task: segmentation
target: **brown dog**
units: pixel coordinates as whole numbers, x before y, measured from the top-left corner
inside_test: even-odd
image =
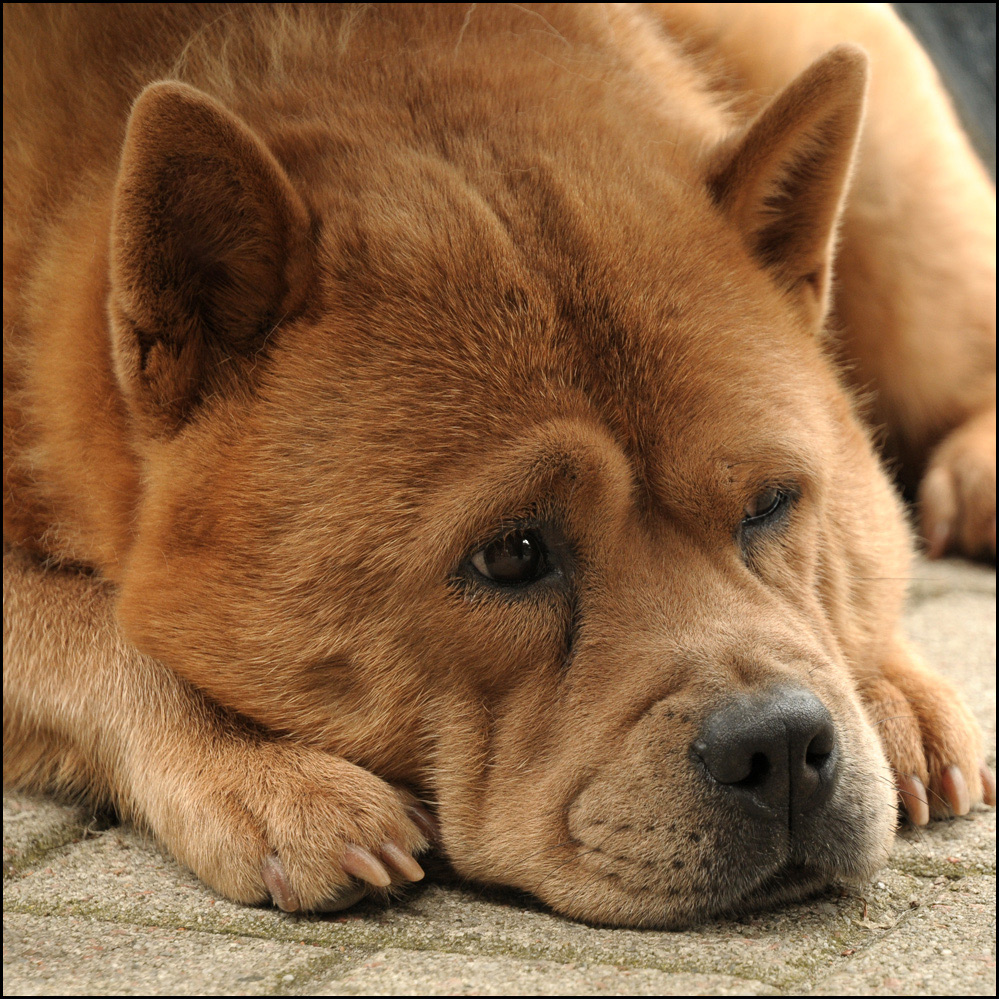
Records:
[[[910,544],[902,513],[832,357],[839,350],[909,477],[923,477],[924,522],[935,549],[995,554],[994,192],[960,136],[925,58],[888,10],[871,5],[551,5],[8,6],[5,10],[5,779],[14,786],[86,793],[149,828],[179,860],[228,897],[296,909],[344,906],[365,890],[422,876],[414,857],[433,833],[465,876],[523,887],[567,914],[612,924],[675,926],[721,911],[798,896],[836,878],[867,878],[885,859],[895,825],[896,779],[913,819],[966,810],[983,796],[978,730],[951,688],[920,665],[897,632]],[[862,132],[867,57],[842,41],[862,42],[874,62],[867,124]],[[834,292],[829,268],[838,224],[841,244]]]

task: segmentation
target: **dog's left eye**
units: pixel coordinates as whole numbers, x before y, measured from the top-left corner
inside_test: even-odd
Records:
[[[517,529],[483,547],[470,558],[475,569],[488,579],[499,584],[509,586],[525,585],[542,577],[548,570],[544,547],[535,531]]]
[[[773,487],[768,487],[760,492],[744,507],[742,524],[742,528],[761,526],[776,517],[787,505],[789,498],[789,494],[783,490]]]

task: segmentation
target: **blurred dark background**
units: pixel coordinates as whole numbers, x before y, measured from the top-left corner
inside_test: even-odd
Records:
[[[995,59],[996,49],[996,3],[894,3],[894,7],[930,53],[953,99],[962,121],[980,155],[988,167],[994,181],[996,173]]]

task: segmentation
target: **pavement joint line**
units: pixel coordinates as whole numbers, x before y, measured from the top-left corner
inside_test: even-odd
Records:
[[[407,952],[476,957],[510,958],[515,960],[569,964],[582,967],[605,964],[609,957],[603,953],[597,960],[587,957],[585,948],[571,945],[538,951],[509,943],[483,940],[480,936],[468,941],[472,946],[456,946],[456,940],[423,942],[401,935],[373,932],[364,925],[363,942],[355,938],[349,944],[370,954],[387,949]],[[274,935],[274,923],[266,933],[253,933],[233,927],[192,926],[133,919],[125,921],[101,918],[97,910],[70,906],[64,910],[47,913],[50,919],[83,919],[95,923],[230,937],[237,939],[261,939],[328,947],[337,941],[308,941],[297,935]],[[812,950],[809,954],[787,959],[780,979],[769,978],[750,962],[731,962],[725,969],[726,976],[788,990],[804,985],[815,972],[816,953]],[[707,974],[702,961],[694,956],[664,961],[633,960],[619,955],[612,962],[619,969],[656,971],[666,974]],[[855,952],[881,940],[896,929],[908,915],[906,910],[886,924],[851,918],[849,929],[864,931],[858,940],[850,942]],[[15,904],[7,910],[37,917],[39,913]],[[841,946],[840,940],[818,949],[833,952]],[[333,966],[339,966],[336,955],[330,954]]]

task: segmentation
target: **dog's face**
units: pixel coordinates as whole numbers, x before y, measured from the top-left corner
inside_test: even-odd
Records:
[[[895,501],[815,333],[826,281],[806,261],[792,279],[749,245],[739,193],[754,143],[752,137],[695,187],[643,151],[628,181],[589,170],[572,158],[487,182],[406,158],[311,193],[308,295],[279,281],[290,315],[245,357],[235,386],[220,373],[190,415],[149,436],[146,499],[123,580],[120,615],[132,639],[223,703],[274,730],[334,751],[388,779],[411,783],[437,801],[446,851],[464,875],[524,888],[571,915],[608,923],[678,925],[714,912],[796,896],[835,877],[865,876],[883,860],[894,823],[894,786],[855,690],[866,663],[875,663],[898,608],[907,545]],[[134,288],[132,237],[150,152],[133,135],[119,194],[116,325],[121,342],[143,326]],[[186,100],[183,116],[222,114],[197,95],[162,89],[145,97],[131,128],[141,138]],[[139,343],[145,381],[134,379],[133,406],[148,418],[154,404],[157,343]],[[278,222],[293,231],[299,209],[292,195]],[[119,345],[121,378],[128,384],[129,347]]]

